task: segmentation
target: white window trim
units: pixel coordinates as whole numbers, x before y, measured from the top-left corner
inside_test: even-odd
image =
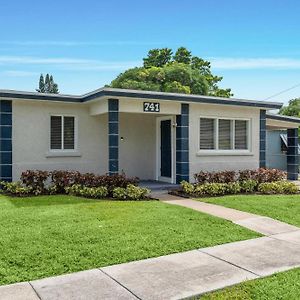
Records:
[[[218,155],[231,156],[235,155],[238,156],[250,156],[254,155],[252,151],[252,119],[248,118],[228,117],[212,116],[206,115],[202,115],[198,117],[198,150],[196,154],[198,156],[214,156]],[[239,149],[235,149],[225,150],[219,149],[219,141],[218,137],[219,131],[218,127],[220,119],[227,120],[232,120],[232,121],[238,120],[247,121],[247,141],[248,149],[243,150]],[[214,135],[215,145],[216,149],[200,149],[200,120],[201,118],[205,118],[214,119],[215,125],[215,137]],[[231,124],[232,128],[231,129],[232,138],[231,140],[233,148],[235,144],[235,123],[233,122]]]
[[[71,156],[78,156],[82,155],[78,152],[78,119],[76,115],[66,114],[50,114],[49,117],[49,131],[48,139],[49,147],[48,151],[46,155],[48,157],[57,156],[61,156],[61,154],[65,154],[62,156],[66,156],[69,152]],[[74,119],[74,149],[64,149],[64,121],[62,121],[62,127],[61,129],[62,131],[62,149],[51,149],[51,116],[62,117],[62,120],[63,120],[64,117],[73,117]]]

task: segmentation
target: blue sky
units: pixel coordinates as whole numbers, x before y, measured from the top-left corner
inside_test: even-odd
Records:
[[[293,97],[300,97],[300,35],[299,24],[300,2],[291,0],[282,1],[268,0],[235,1],[231,0],[193,1],[189,0],[115,1],[78,0],[70,1],[14,1],[2,1],[0,8],[0,89],[12,89],[33,91],[36,87],[40,73],[52,73],[62,93],[81,94],[100,87],[110,82],[116,75],[130,67],[142,64],[142,59],[150,48],[168,47],[175,49],[180,46],[186,46],[196,55],[212,61],[213,73],[225,77],[221,86],[232,88],[235,97],[263,100],[272,95],[299,84],[299,86],[270,100],[286,102]]]

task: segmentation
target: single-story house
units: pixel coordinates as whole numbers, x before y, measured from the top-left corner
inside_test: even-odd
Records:
[[[204,170],[208,171],[225,170],[252,169],[266,166],[266,130],[285,130],[287,134],[287,165],[288,179],[298,179],[298,131],[300,119],[268,114],[270,110],[280,109],[281,103],[195,95],[109,88],[103,88],[80,96],[47,94],[6,90],[0,90],[0,180],[18,180],[22,171],[29,169],[52,170],[56,169],[86,172],[115,174],[122,171],[129,176],[137,176],[144,180],[158,180],[176,184],[183,180],[192,181],[194,173]]]

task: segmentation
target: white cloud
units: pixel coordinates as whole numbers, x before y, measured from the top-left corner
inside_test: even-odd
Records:
[[[9,71],[4,71],[0,73],[1,74],[5,76],[12,77],[31,77],[40,75],[38,74],[40,73],[36,72],[20,71],[16,70],[7,70]]]
[[[300,59],[280,58],[242,58],[220,57],[212,57],[207,59],[211,62],[212,67],[216,69],[300,69]]]
[[[159,42],[155,42],[133,41],[123,40],[117,41],[68,41],[46,40],[35,40],[37,41],[32,40],[26,41],[2,41],[4,40],[0,41],[0,45],[29,46],[27,47],[35,46],[60,46],[65,47],[86,46],[112,46],[133,45],[131,46],[155,45],[160,44]]]
[[[114,62],[88,59],[74,58],[46,58],[27,56],[0,56],[0,65],[7,66],[18,66],[22,65],[39,66],[46,66],[61,70],[85,71],[102,70],[122,70],[136,66],[142,63],[139,61],[112,61]]]

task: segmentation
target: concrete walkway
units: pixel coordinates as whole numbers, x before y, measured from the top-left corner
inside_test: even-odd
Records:
[[[278,221],[268,217],[264,217],[257,215],[217,205],[198,201],[190,199],[184,199],[177,197],[177,199],[165,198],[164,202],[170,204],[177,205],[193,209],[202,212],[225,219],[233,222],[234,223],[267,236],[282,233],[290,232],[300,230],[300,228]]]
[[[96,269],[38,280],[4,286],[0,286],[0,300],[40,300],[115,299],[180,299],[205,293],[244,281],[261,277],[300,266],[300,228],[267,218],[192,200],[180,200],[172,198],[166,203],[188,207],[233,221],[233,222],[266,235],[266,237],[237,242],[175,254]]]

